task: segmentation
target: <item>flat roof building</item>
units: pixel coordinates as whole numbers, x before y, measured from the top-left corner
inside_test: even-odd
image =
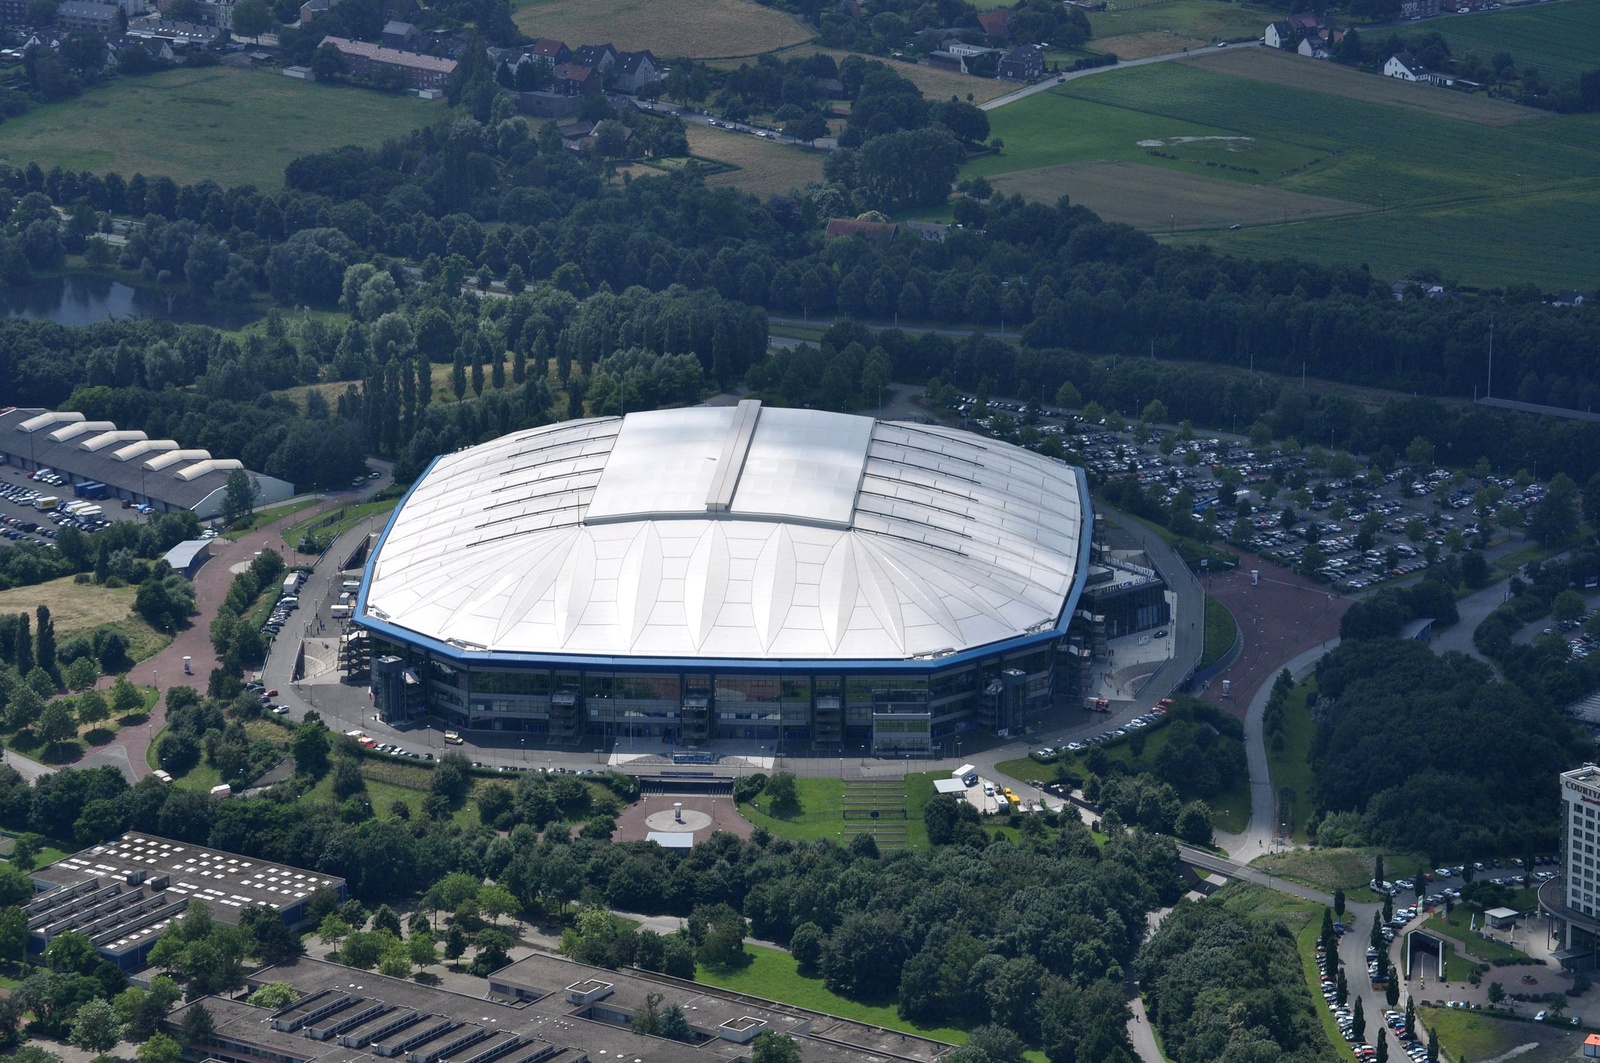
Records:
[[[0,407],[0,460],[31,472],[46,467],[70,478],[74,484],[92,481],[106,484],[109,499],[148,504],[161,511],[190,510],[204,520],[221,515],[228,476],[244,465],[235,459],[216,459],[206,450],[182,448],[175,440],[150,440],[142,430],[120,430],[110,421],[90,421],[80,412]],[[259,489],[258,504],[266,505],[293,496],[294,484],[245,469]]]
[[[175,1010],[166,1023],[179,1029],[188,1010],[202,1003],[212,1015],[214,1033],[209,1044],[195,1047],[200,1056],[235,1063],[374,1063],[402,1057],[411,1063],[596,1063],[601,1060],[637,1060],[655,1063],[749,1063],[752,1040],[769,1029],[794,1038],[806,1063],[866,1063],[889,1060],[929,1063],[950,1051],[953,1045],[662,976],[590,967],[553,955],[535,954],[485,978],[445,972],[440,986],[432,987],[305,957],[250,975],[252,988],[274,981],[291,984],[301,996],[273,1013],[238,1000],[209,997]],[[677,1041],[635,1032],[629,1022],[646,1012],[651,994],[659,994],[658,1013],[676,1004],[689,1022],[691,1040]]]
[[[743,402],[731,407],[700,407],[570,422],[528,430],[436,459],[398,507],[366,567],[356,621],[373,633],[373,659],[394,658],[393,668],[373,671],[379,713],[400,719],[431,713],[456,726],[545,733],[552,741],[630,734],[689,744],[722,738],[789,741],[822,748],[859,740],[880,753],[931,754],[944,737],[977,726],[1002,735],[1052,697],[1056,650],[1086,579],[1088,494],[1082,471],[1015,446],[953,429]]]
[[[348,896],[344,879],[154,836],[131,832],[35,871],[30,876],[39,892],[25,908],[30,932],[30,951],[40,952],[58,935],[71,930],[89,937],[103,956],[126,971],[138,970],[165,926],[186,911],[191,901],[205,901],[218,921],[236,925],[245,906],[260,905],[278,910],[287,924],[294,928],[305,921],[305,902],[317,889],[328,888],[342,901]]]

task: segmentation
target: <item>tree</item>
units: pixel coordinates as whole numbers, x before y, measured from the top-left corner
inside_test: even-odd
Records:
[[[1487,991],[1487,997],[1490,1003],[1494,1005],[1499,1005],[1505,1000],[1506,994],[1502,984],[1497,981],[1494,981],[1489,984]]]
[[[683,1042],[692,1041],[694,1034],[680,1005],[674,1003],[661,1013],[656,1027],[659,1035],[668,1039]]]
[[[1551,605],[1551,616],[1558,624],[1571,624],[1581,619],[1585,611],[1585,603],[1583,597],[1574,590],[1569,588],[1564,590],[1555,597]]]
[[[290,742],[290,751],[295,761],[296,770],[314,779],[318,779],[328,771],[331,742],[329,730],[319,722],[307,721],[296,728]]]
[[[24,959],[29,936],[26,917],[19,906],[9,905],[0,909],[0,961],[19,963]]]
[[[52,676],[57,675],[55,631],[49,608],[41,603],[36,610],[36,648],[35,657],[37,666]]]
[[[797,1043],[791,1038],[776,1031],[768,1030],[759,1035],[753,1042],[753,1063],[800,1063],[801,1056]]]
[[[1352,1028],[1355,1035],[1355,1040],[1359,1042],[1364,1040],[1365,1023],[1364,1010],[1362,998],[1357,996],[1352,1009]]]
[[[250,1004],[267,1010],[278,1010],[298,998],[301,994],[292,984],[284,982],[270,982],[260,988],[247,999]]]
[[[1573,480],[1564,473],[1559,473],[1551,481],[1544,496],[1530,511],[1528,519],[1528,532],[1542,547],[1564,544],[1576,534],[1578,525],[1577,488]]]
[[[111,691],[111,709],[120,716],[145,709],[145,697],[128,679],[126,675],[118,677]]]
[[[108,718],[111,713],[105,697],[98,689],[91,688],[82,692],[77,699],[77,717],[80,722],[86,724],[97,724]]]
[[[200,1046],[209,1041],[214,1033],[214,1020],[208,1009],[202,1004],[195,1004],[186,1011],[180,1030],[180,1035],[184,1043],[190,1046]]]
[[[65,699],[58,699],[47,704],[40,716],[37,731],[38,735],[45,743],[53,745],[77,737],[77,728]]]
[[[783,818],[791,817],[800,813],[801,808],[795,776],[788,772],[777,772],[768,779],[765,789],[770,801],[770,811],[772,815]]]
[[[93,685],[100,676],[100,667],[92,655],[73,659],[64,670],[63,677],[67,688],[72,691],[81,691]]]
[[[331,80],[346,72],[347,67],[344,55],[336,46],[330,43],[324,43],[317,48],[311,58],[310,67],[317,80],[322,81]]]
[[[73,1045],[86,1051],[98,1054],[110,1051],[121,1040],[122,1026],[110,1001],[99,999],[89,1001],[79,1008],[71,1030],[71,1041]]]
[[[138,1063],[181,1063],[182,1048],[177,1041],[163,1033],[156,1032],[140,1045],[136,1053]]]
[[[256,481],[243,469],[234,469],[229,475],[225,484],[223,504],[223,518],[226,525],[233,526],[253,514],[260,497],[260,488]]]
[[[271,29],[276,20],[267,0],[242,0],[234,6],[231,18],[231,30],[236,36],[257,37]]]

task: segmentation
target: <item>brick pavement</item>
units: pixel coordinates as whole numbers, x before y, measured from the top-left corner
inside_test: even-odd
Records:
[[[219,662],[209,640],[209,627],[234,580],[233,565],[251,560],[256,552],[264,548],[284,549],[280,532],[311,517],[354,501],[354,495],[346,494],[324,500],[315,507],[293,513],[273,523],[241,534],[231,541],[213,540],[211,556],[193,580],[199,612],[165,649],[153,657],[138,663],[129,674],[130,681],[142,685],[153,684],[162,694],[146,723],[123,728],[109,744],[96,748],[77,763],[76,767],[116,766],[134,782],[151,772],[146,759],[149,746],[165,725],[167,690],[187,686],[204,693],[211,669]],[[183,657],[190,656],[193,675],[183,674]]]

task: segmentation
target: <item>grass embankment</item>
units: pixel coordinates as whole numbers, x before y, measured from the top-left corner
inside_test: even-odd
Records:
[[[1251,865],[1280,877],[1328,892],[1342,888],[1351,900],[1376,900],[1377,896],[1368,889],[1379,850],[1372,848],[1325,848],[1269,854],[1258,858]],[[1398,877],[1407,877],[1426,865],[1426,858],[1415,855],[1384,852],[1385,876],[1392,881]]]
[[[66,169],[168,176],[183,185],[211,177],[225,188],[249,184],[268,191],[282,188],[286,165],[296,157],[349,144],[373,146],[447,117],[444,105],[416,99],[220,66],[200,69],[180,69],[143,77],[114,79],[71,100],[43,106],[6,122],[0,158],[18,167],[37,161],[46,171],[56,164]]]
[[[1208,594],[1205,598],[1204,648],[1198,667],[1203,669],[1215,663],[1231,650],[1239,635],[1238,623],[1222,603]]]
[[[298,523],[283,530],[280,536],[292,545],[298,545],[308,534],[320,541],[329,542],[368,518],[380,514],[389,514],[396,506],[399,500],[391,498],[378,501],[362,502],[343,506]],[[374,522],[374,530],[381,530],[381,523]]]
[[[801,975],[792,956],[777,949],[747,945],[746,950],[752,962],[736,972],[721,972],[702,967],[697,969],[696,981],[885,1028],[959,1044],[967,1040],[967,1031],[957,1027],[919,1027],[900,1018],[894,1003],[866,1004],[840,996],[827,989],[821,978]]]
[[[1315,777],[1309,761],[1310,749],[1315,732],[1315,725],[1308,703],[1309,694],[1315,687],[1315,677],[1311,676],[1294,688],[1285,707],[1285,721],[1281,744],[1275,738],[1267,740],[1267,754],[1270,778],[1281,809],[1286,814],[1288,834],[1298,843],[1306,841],[1306,828],[1313,810],[1312,793]],[[1290,791],[1286,809],[1283,795],[1285,790]]]

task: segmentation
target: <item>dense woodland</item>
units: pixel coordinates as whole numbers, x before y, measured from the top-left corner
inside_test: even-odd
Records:
[[[1318,663],[1314,710],[1316,729],[1310,759],[1316,771],[1316,803],[1329,828],[1341,836],[1441,860],[1481,853],[1527,854],[1555,850],[1559,833],[1556,771],[1581,761],[1591,743],[1563,713],[1561,704],[1531,697],[1514,683],[1495,680],[1491,666],[1458,653],[1438,655],[1424,643],[1391,637],[1347,641]]]

